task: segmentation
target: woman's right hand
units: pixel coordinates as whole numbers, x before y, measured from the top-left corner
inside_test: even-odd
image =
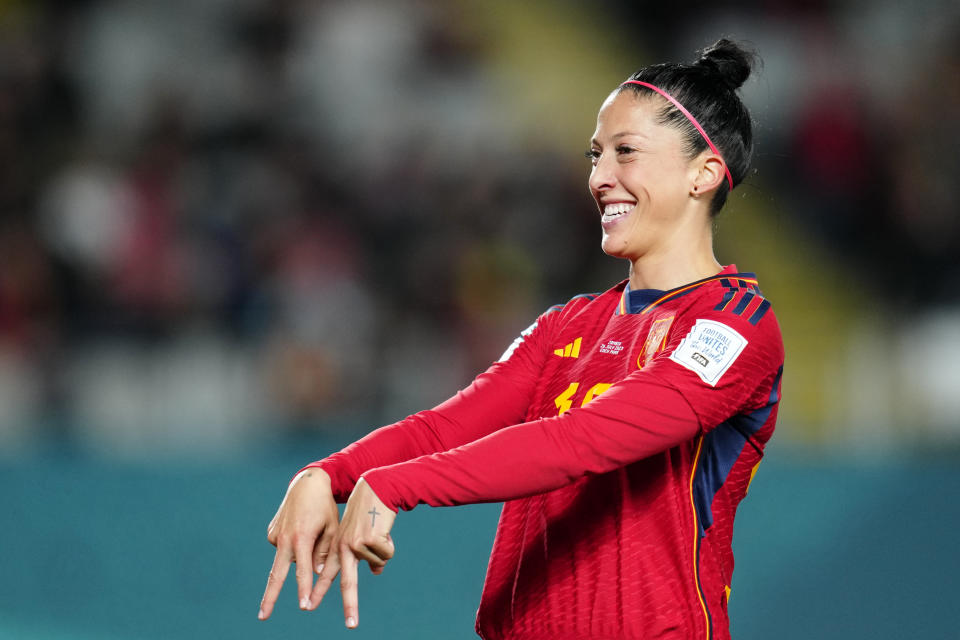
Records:
[[[292,562],[297,563],[296,574],[300,609],[313,610],[319,603],[321,593],[313,594],[313,576],[321,572],[339,525],[339,513],[332,494],[330,477],[320,468],[308,468],[299,473],[290,484],[280,507],[268,526],[267,540],[277,548],[258,616],[262,620],[267,619],[271,614]]]

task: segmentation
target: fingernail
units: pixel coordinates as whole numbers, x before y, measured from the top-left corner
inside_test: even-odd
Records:
[[[349,617],[346,622],[346,626],[349,628],[353,628],[357,626],[357,624],[355,618],[351,617]]]
[[[310,605],[310,601],[309,598],[305,597],[300,600],[300,608],[304,610],[308,609]]]
[[[325,565],[321,563],[316,566],[316,573],[319,574],[323,571]]]
[[[261,608],[258,613],[258,619],[260,620],[264,620],[266,617],[264,612]]]

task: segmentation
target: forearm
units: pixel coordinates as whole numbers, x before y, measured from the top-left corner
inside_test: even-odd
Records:
[[[420,503],[436,506],[505,501],[545,492],[564,486],[587,474],[605,473],[690,440],[701,429],[697,417],[680,393],[668,385],[636,382],[619,390],[613,389],[585,407],[568,411],[561,416],[533,421],[506,428],[457,449],[371,470],[362,475],[380,498],[393,509],[410,509]]]
[[[336,453],[308,465],[304,469],[315,467],[323,470],[330,476],[333,494],[337,502],[345,502],[364,471],[381,466],[389,465],[411,459],[443,449],[442,441],[432,423],[430,412],[425,411],[388,426],[381,427]]]
[[[421,412],[396,423],[378,429],[337,453],[307,466],[323,468],[331,477],[333,492],[338,502],[345,502],[360,476],[370,469],[391,465],[461,446],[523,419],[528,403],[527,393],[524,388],[499,371],[498,364],[477,377],[471,385],[434,409]]]

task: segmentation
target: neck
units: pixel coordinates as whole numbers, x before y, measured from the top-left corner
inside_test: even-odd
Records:
[[[672,241],[630,261],[629,282],[631,290],[649,289],[669,290],[705,278],[715,275],[722,270],[722,265],[715,259],[712,243],[712,235],[709,224],[696,234],[678,233]]]

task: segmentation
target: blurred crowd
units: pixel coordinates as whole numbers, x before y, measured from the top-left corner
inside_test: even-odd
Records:
[[[4,2],[0,13],[0,449],[43,438],[113,450],[148,451],[170,447],[224,448],[266,430],[364,428],[436,403],[488,365],[541,310],[578,292],[607,288],[626,272],[599,251],[593,205],[585,190],[586,161],[538,122],[555,116],[542,110],[534,116],[517,107],[518,91],[537,92],[536,77],[518,85],[499,54],[498,19],[477,20],[478,12],[509,12],[511,3],[264,0]],[[684,59],[725,32],[754,41],[767,65],[760,80],[745,89],[758,122],[757,173],[745,188],[761,190],[776,214],[796,223],[845,269],[869,281],[883,311],[955,305],[960,299],[960,218],[956,215],[960,97],[960,11],[949,2],[914,8],[908,22],[895,2],[877,3],[864,18],[857,3],[802,3],[783,0],[747,3],[690,26],[665,13],[650,20],[632,3],[600,2],[607,19],[620,14],[610,68],[622,72],[660,59]],[[557,14],[589,11],[592,4],[534,2],[547,32]],[[583,41],[565,43],[574,49],[610,35],[586,21]],[[589,113],[573,137],[587,140],[594,124]],[[590,69],[570,69],[573,83]],[[586,97],[597,108],[604,93]]]

